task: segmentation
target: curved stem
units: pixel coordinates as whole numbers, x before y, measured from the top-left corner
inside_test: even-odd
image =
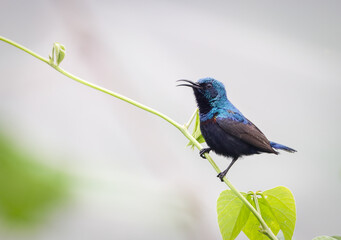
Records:
[[[35,57],[44,62],[48,64],[49,64],[49,60],[37,54],[23,46],[17,43],[16,43],[11,40],[4,37],[0,36],[0,40],[5,42],[24,51]]]
[[[98,90],[104,93],[108,94],[133,105],[144,110],[156,115],[162,118],[173,125],[174,126],[179,129],[183,128],[182,127],[181,125],[169,117],[162,113],[145,105],[138,102],[122,95],[106,89],[97,85],[94,84],[86,81],[71,74],[59,67],[54,65],[51,66],[64,75],[78,82],[90,87]]]
[[[37,54],[21,45],[1,36],[0,35],[0,40],[1,40],[10,44],[26,52],[44,62],[48,64],[55,69],[64,75],[78,82],[95,89],[110,95],[127,102],[131,104],[144,110],[154,114],[164,119],[170,123],[174,126],[178,128],[178,129],[183,127],[178,123],[173,120],[169,117],[161,113],[160,112],[138,102],[119,94],[94,84],[86,81],[66,71],[47,59]]]
[[[1,36],[0,35],[0,40],[10,44],[26,52],[44,62],[48,64],[56,70],[68,77],[78,82],[107,94],[108,94],[122,100],[162,118],[180,130],[186,138],[187,138],[200,150],[204,147],[192,136],[188,130],[188,127],[193,120],[197,110],[195,112],[192,116],[189,122],[183,126],[172,119],[166,115],[156,110],[138,102],[119,94],[101,87],[77,77],[70,73],[57,66],[54,62],[39,55],[21,45]],[[232,184],[225,176],[223,179],[225,183],[233,192],[249,209],[255,216],[261,224],[267,235],[273,240],[277,240],[276,236],[272,232],[271,230],[266,224],[262,217],[257,211],[247,200]],[[204,153],[206,158],[217,173],[222,172],[213,160],[208,153]]]

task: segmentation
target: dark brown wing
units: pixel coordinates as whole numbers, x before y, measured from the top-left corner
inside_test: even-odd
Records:
[[[218,118],[217,117],[216,122],[226,133],[231,135],[257,148],[261,151],[272,153],[277,153],[270,145],[269,141],[261,131],[251,122],[247,120],[249,122],[248,123],[236,121],[231,119],[225,118]]]

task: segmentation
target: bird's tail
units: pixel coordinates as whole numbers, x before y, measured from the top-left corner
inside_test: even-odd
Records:
[[[288,152],[295,153],[293,152],[297,152],[297,151],[289,147],[273,142],[270,142],[271,147],[276,148],[274,149],[284,150]]]

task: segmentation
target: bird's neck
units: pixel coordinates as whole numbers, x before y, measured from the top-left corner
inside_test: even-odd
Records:
[[[207,102],[206,104],[198,104],[199,108],[199,112],[200,118],[201,121],[205,121],[213,118],[220,115],[224,115],[228,112],[231,111],[235,112],[239,112],[239,110],[235,108],[233,104],[226,98],[224,99],[219,100],[221,101],[211,102],[212,103]]]

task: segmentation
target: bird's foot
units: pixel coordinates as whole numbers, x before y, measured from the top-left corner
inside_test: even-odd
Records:
[[[238,158],[239,157],[234,157],[232,160],[232,161],[226,169],[218,174],[217,177],[223,182],[224,180],[223,179],[226,175],[229,170],[236,161]]]
[[[225,177],[227,172],[223,171],[224,172],[220,172],[217,176],[221,181],[222,182],[224,182],[223,178]]]
[[[211,150],[211,148],[204,148],[202,149],[201,149],[199,153],[202,158],[206,159],[207,158],[203,155],[206,153],[209,153]]]

